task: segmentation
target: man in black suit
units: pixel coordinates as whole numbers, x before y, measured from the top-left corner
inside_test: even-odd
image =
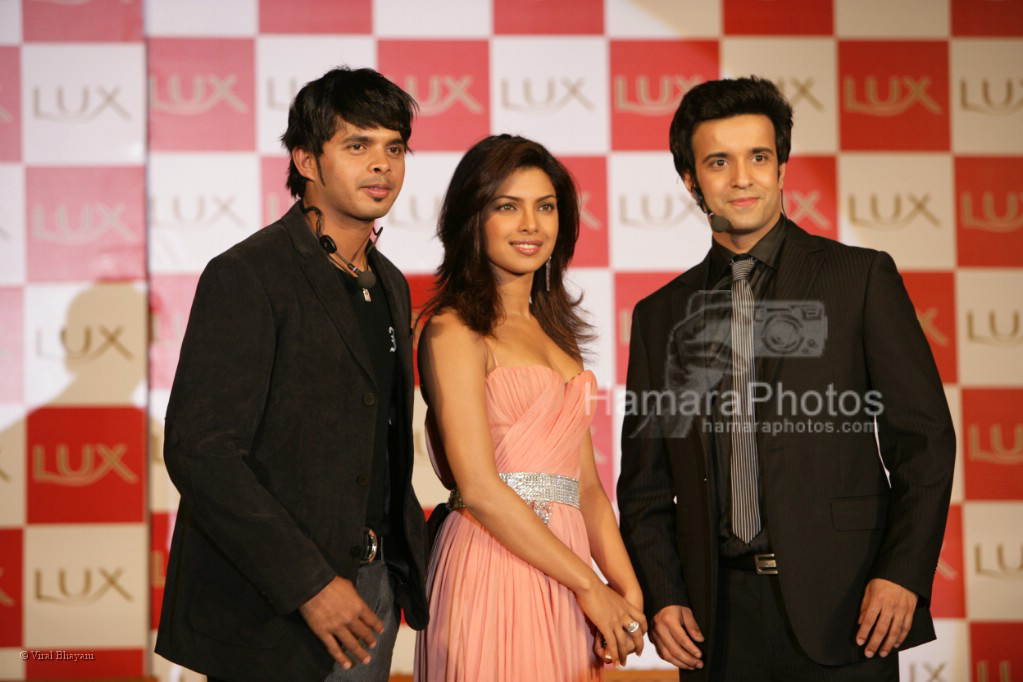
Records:
[[[847,246],[806,233],[782,214],[782,192],[791,139],[792,109],[772,83],[755,78],[706,82],[686,93],[671,124],[670,143],[677,171],[713,227],[712,246],[704,261],[638,303],[633,314],[618,496],[622,532],[644,591],[652,639],[660,656],[680,668],[680,678],[698,680],[898,680],[897,651],[935,638],[928,602],[950,498],[955,442],[949,412],[935,364],[895,265],[886,253]]]
[[[303,87],[293,102],[283,140],[291,155],[287,186],[299,201],[279,220],[211,260],[198,284],[167,412],[165,460],[182,498],[174,530],[156,652],[216,680],[387,680],[401,608],[410,626],[421,629],[426,623],[424,514],[411,487],[413,385],[408,284],[397,268],[373,247],[373,221],[387,213],[401,189],[415,100],[372,69],[335,69]]]

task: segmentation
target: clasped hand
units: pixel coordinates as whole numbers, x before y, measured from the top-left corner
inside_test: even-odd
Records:
[[[366,648],[376,648],[376,635],[384,631],[383,623],[360,597],[351,582],[340,577],[336,577],[311,599],[300,607],[299,611],[312,631],[320,638],[333,658],[345,669],[352,668],[352,658],[366,664],[370,662],[371,657]]]
[[[643,637],[647,630],[647,622],[641,607],[635,606],[601,581],[592,588],[576,595],[583,612],[597,630],[594,652],[604,662],[624,664],[629,653],[641,653],[643,648]],[[639,623],[639,627],[630,633],[628,629],[633,622]]]
[[[856,636],[856,643],[861,646],[866,645],[864,653],[867,658],[872,658],[879,649],[881,657],[886,657],[893,648],[898,648],[903,642],[910,631],[917,602],[917,594],[893,582],[884,579],[876,578],[867,583],[858,620],[859,629]],[[868,640],[872,628],[873,633]]]

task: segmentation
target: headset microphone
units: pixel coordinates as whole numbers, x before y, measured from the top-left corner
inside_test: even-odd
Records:
[[[314,212],[317,218],[317,225],[318,243],[328,256],[333,255],[340,259],[356,278],[356,282],[359,287],[365,290],[373,288],[378,280],[373,272],[361,270],[339,253],[335,241],[328,235],[322,234],[322,212],[316,207],[302,205],[303,212]],[[378,236],[382,231],[382,227],[377,230],[373,230],[374,235]]]
[[[707,205],[701,189],[694,177],[693,182],[692,191],[696,198],[699,206],[708,216],[712,230],[717,233],[722,233],[727,232],[732,229],[732,225],[728,219],[723,216],[710,211]]]

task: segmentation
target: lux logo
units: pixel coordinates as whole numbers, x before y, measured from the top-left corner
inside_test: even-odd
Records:
[[[639,198],[639,216],[634,216],[635,207],[630,208],[630,198],[625,195],[619,195],[619,218],[622,224],[639,227],[650,228],[661,228],[676,225],[684,220],[689,214],[695,210],[695,205],[688,201],[684,195],[678,194],[665,194],[660,197],[660,210],[656,212],[650,205],[655,201],[650,195],[642,194]]]
[[[269,109],[286,111],[290,108],[290,103],[294,98],[300,88],[300,84],[296,78],[292,77],[289,80],[283,97],[278,97],[277,92],[277,83],[279,82],[272,78],[268,78],[266,83],[267,101],[267,105]]]
[[[156,76],[150,77],[150,106],[153,110],[187,116],[203,114],[211,110],[221,101],[236,112],[247,113],[250,108],[232,91],[238,78],[234,73],[222,77],[214,75],[196,75],[192,77],[191,97],[186,99],[182,92],[182,77],[178,74],[173,74],[167,77],[166,99],[161,99],[159,85]]]
[[[981,194],[981,209],[982,217],[975,217],[973,195],[969,192],[963,192],[960,197],[960,211],[961,221],[966,229],[976,229],[1000,233],[1005,233],[1015,231],[1023,227],[1023,192],[1006,191],[1005,196],[1005,210],[1000,214],[996,213],[994,192],[986,191]]]
[[[1017,423],[1013,431],[1013,442],[1011,447],[1007,448],[1003,441],[1002,424],[990,425],[988,434],[991,450],[983,450],[981,443],[981,431],[978,425],[970,425],[968,429],[968,451],[970,459],[1008,465],[1023,464],[1023,423]]]
[[[856,79],[848,75],[844,80],[844,102],[846,110],[877,116],[894,116],[904,113],[917,101],[928,111],[934,114],[942,114],[941,107],[926,93],[931,81],[929,77],[914,79],[907,76],[890,76],[888,86],[888,98],[882,101],[878,93],[878,79],[873,76],[866,76],[864,86],[866,102],[861,102],[857,99]]]
[[[1023,79],[1006,78],[1004,85],[1004,94],[1000,102],[992,101],[989,82],[987,78],[982,79],[980,87],[983,104],[974,103],[971,99],[969,91],[969,82],[965,78],[960,81],[960,104],[964,110],[978,113],[996,115],[1011,115],[1023,109]],[[1021,86],[1021,94],[1017,96],[1016,86]]]
[[[73,224],[70,215],[73,211],[66,203],[60,203],[53,210],[53,228],[47,226],[46,209],[41,205],[32,206],[31,223],[32,234],[37,240],[68,245],[81,245],[95,241],[109,231],[113,231],[129,242],[138,242],[142,239],[141,234],[134,233],[125,223],[122,215],[126,208],[122,203],[112,205],[97,202],[83,204],[79,211],[79,219],[77,224]]]
[[[824,111],[825,107],[815,96],[812,90],[815,84],[815,80],[811,77],[804,80],[793,78],[780,78],[775,82],[779,89],[793,107],[801,101],[805,99],[811,107],[819,111]]]
[[[42,329],[37,334],[37,356],[42,357],[55,357],[77,362],[89,362],[94,361],[109,350],[114,350],[128,360],[132,360],[134,356],[119,338],[124,333],[124,327],[118,326],[112,331],[103,325],[96,325],[95,329],[103,339],[101,343],[94,345],[93,340],[93,325],[85,325],[80,333],[81,341],[77,347],[72,347],[69,333],[67,327],[62,328],[60,334],[61,345],[63,352],[55,356],[44,350],[43,335]]]
[[[54,99],[55,108],[44,110],[42,90],[37,87],[33,89],[33,112],[36,119],[70,123],[83,123],[94,119],[108,109],[126,120],[130,120],[130,114],[117,100],[120,88],[109,89],[102,86],[82,86],[78,97],[77,110],[69,109],[66,101],[64,87],[57,87]]]
[[[573,79],[563,78],[548,78],[546,82],[546,94],[543,100],[539,101],[535,99],[533,92],[533,81],[527,79],[522,81],[522,102],[512,102],[511,84],[509,79],[501,79],[501,99],[503,107],[509,110],[527,112],[532,110],[545,111],[557,111],[561,109],[574,99],[578,101],[585,109],[594,110],[594,105],[585,96],[582,91],[584,78]]]
[[[988,314],[988,336],[982,336],[975,331],[974,318],[974,311],[970,310],[967,314],[967,338],[972,341],[998,347],[1006,347],[1017,346],[1023,343],[1023,336],[1021,336],[1020,311],[1013,311],[1011,329],[1007,334],[1000,331],[996,319],[996,312],[992,309]]]
[[[900,229],[910,224],[918,215],[931,223],[934,227],[939,228],[940,223],[936,216],[929,210],[927,205],[931,198],[928,193],[920,197],[912,193],[905,193],[905,202],[912,208],[907,212],[903,213],[903,205],[904,195],[900,193],[894,195],[891,201],[892,206],[887,215],[882,215],[877,194],[871,192],[869,200],[870,220],[859,217],[858,202],[856,195],[850,194],[848,198],[848,209],[851,222],[862,227],[882,229]]]
[[[483,106],[468,92],[472,82],[472,77],[468,75],[458,77],[443,75],[431,75],[428,79],[428,95],[422,98],[417,77],[413,75],[408,75],[405,80],[405,90],[419,102],[421,114],[429,116],[441,114],[459,102],[463,104],[467,110],[474,114],[480,114],[483,110]]]
[[[996,681],[994,678],[989,678],[988,665],[988,660],[982,660],[977,662],[977,673],[976,682],[1012,682],[1011,665],[1009,660],[1003,660],[998,663],[998,677]]]
[[[237,227],[244,227],[244,222],[233,209],[234,196],[223,197],[215,195],[184,198],[176,195],[169,201],[171,208],[169,217],[164,217],[159,209],[167,203],[155,197],[150,197],[150,223],[155,227],[190,231],[195,230],[207,230],[223,219],[229,220]],[[192,205],[185,207],[186,201]]]
[[[817,208],[817,204],[820,199],[820,192],[815,190],[808,192],[790,191],[786,196],[788,208],[787,213],[794,222],[812,222],[821,228],[829,228],[831,223]]]
[[[974,552],[977,574],[999,579],[1023,579],[1023,546],[1020,547],[1021,560],[1018,566],[1014,567],[1008,566],[1005,561],[1003,544],[999,543],[996,550],[998,570],[987,568],[984,567],[982,545],[976,543]]]
[[[629,99],[629,77],[620,74],[614,78],[614,103],[616,110],[650,116],[662,116],[673,113],[680,98],[694,86],[706,79],[699,75],[689,78],[679,75],[660,75],[657,98],[652,96],[651,78],[646,75],[638,75],[635,79],[635,101]]]
[[[932,307],[925,310],[916,309],[916,312],[918,321],[926,335],[930,339],[936,344],[943,347],[947,347],[950,342],[948,335],[941,331],[935,322],[938,315],[938,308]]]
[[[133,601],[131,594],[118,582],[124,570],[119,568],[111,572],[103,568],[96,569],[95,573],[103,582],[97,589],[93,589],[94,571],[90,568],[82,569],[81,586],[78,592],[70,592],[68,588],[68,578],[66,569],[60,569],[56,578],[58,593],[54,594],[45,589],[44,585],[43,570],[35,569],[34,579],[36,600],[42,602],[71,604],[76,605],[87,605],[97,601],[112,590],[129,602]]]
[[[602,222],[588,210],[588,205],[592,198],[591,193],[585,190],[580,190],[578,197],[580,223],[585,227],[594,231],[599,231],[604,228]]]
[[[5,592],[0,588],[0,606],[7,607],[13,607],[15,603],[13,599]],[[4,572],[4,568],[0,567],[0,577],[2,577]]]
[[[82,445],[80,461],[78,469],[72,469],[70,462],[70,447],[65,444],[60,444],[55,447],[56,472],[47,470],[46,446],[34,445],[32,449],[33,459],[33,480],[39,483],[49,483],[72,487],[81,487],[90,485],[112,472],[117,474],[121,479],[130,484],[138,483],[139,478],[122,460],[127,446],[122,443],[112,446],[99,443]],[[102,461],[97,463],[95,456],[97,452]]]
[[[443,198],[437,196],[427,197],[411,195],[404,207],[406,211],[399,207],[397,211],[392,209],[388,217],[389,222],[396,225],[413,227],[418,226],[435,226],[438,218]]]
[[[946,664],[942,662],[935,667],[928,663],[919,663],[913,662],[909,664],[909,677],[907,682],[947,682],[945,677],[942,674]],[[918,669],[921,674],[926,674],[926,677],[917,677]]]

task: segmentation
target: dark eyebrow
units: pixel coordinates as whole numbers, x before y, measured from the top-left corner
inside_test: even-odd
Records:
[[[728,159],[728,154],[724,152],[715,152],[705,156],[701,161],[701,163],[714,159],[720,158],[723,159]]]
[[[356,134],[344,138],[343,143],[349,143],[356,142],[368,145],[372,143],[372,139],[366,135]],[[405,146],[404,140],[400,136],[382,143],[386,146],[398,144]]]
[[[501,199],[507,199],[515,201],[522,201],[521,197],[517,197],[512,195],[499,195],[494,197],[494,201]],[[549,199],[556,199],[556,194],[549,194],[538,198],[537,201],[543,201]]]
[[[774,150],[769,147],[757,147],[759,148],[754,148],[750,151],[754,154],[773,154]]]

